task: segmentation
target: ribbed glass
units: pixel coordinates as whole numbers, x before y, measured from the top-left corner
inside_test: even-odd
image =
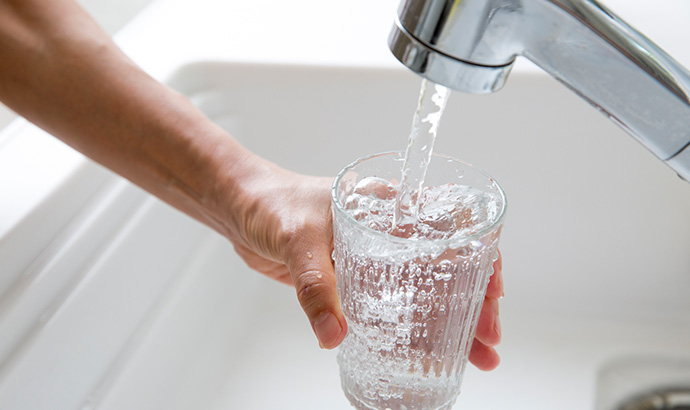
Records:
[[[361,179],[372,176],[392,181],[400,174],[400,153],[391,153],[372,156],[358,161],[343,170],[336,180],[333,191],[334,235],[334,256],[340,302],[349,326],[348,335],[340,347],[338,358],[343,389],[350,402],[358,409],[395,410],[432,410],[449,409],[456,400],[488,283],[493,270],[506,202],[503,191],[490,176],[463,163],[436,155],[429,169],[426,184],[458,183],[474,187],[497,196],[499,207],[492,223],[480,231],[470,235],[441,240],[405,239],[374,230],[359,223],[344,207],[344,201]]]

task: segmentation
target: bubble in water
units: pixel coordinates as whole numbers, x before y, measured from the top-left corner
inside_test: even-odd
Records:
[[[385,200],[389,200],[395,198],[397,191],[397,187],[390,182],[382,178],[376,177],[366,177],[359,181],[353,190],[353,195],[358,195]]]
[[[468,186],[453,184],[446,184],[429,187],[423,187],[416,221],[397,226],[393,224],[396,204],[397,186],[383,179],[370,177],[362,180],[345,200],[345,209],[358,221],[374,230],[405,238],[421,239],[423,238],[436,240],[471,235],[481,231],[495,222],[498,212],[500,199],[496,196]]]

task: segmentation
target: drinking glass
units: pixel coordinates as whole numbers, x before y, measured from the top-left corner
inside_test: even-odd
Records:
[[[506,203],[504,192],[495,180],[486,173],[454,159],[434,154],[427,172],[424,186],[468,186],[495,199],[482,210],[489,219],[479,230],[465,229],[449,238],[405,238],[372,228],[371,224],[365,225],[357,215],[358,211],[378,213],[374,205],[364,200],[352,204],[351,193],[364,188],[368,196],[393,198],[400,180],[403,157],[402,153],[383,153],[359,159],[341,171],[334,182],[332,193],[334,225],[334,258],[339,298],[349,329],[337,355],[343,392],[355,408],[362,410],[435,410],[450,409],[459,395],[461,381],[494,262],[498,256],[497,249]],[[458,213],[464,218],[473,216],[462,210]]]

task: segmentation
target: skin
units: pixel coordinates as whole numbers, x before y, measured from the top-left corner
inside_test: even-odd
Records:
[[[71,0],[0,0],[0,100],[16,112],[74,148],[227,237],[249,267],[275,280],[292,286],[322,348],[331,349],[339,345],[347,333],[347,325],[339,306],[332,259],[332,226],[330,208],[330,188],[333,178],[320,178],[296,174],[256,156],[208,119],[184,97],[151,78],[124,55],[86,12]],[[500,257],[487,292],[470,358],[479,369],[490,370],[498,365],[499,357],[494,348],[501,340],[497,301],[504,294]]]

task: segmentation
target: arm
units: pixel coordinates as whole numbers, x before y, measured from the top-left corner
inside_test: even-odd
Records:
[[[71,0],[0,0],[0,99],[15,111],[87,156],[102,164],[227,237],[249,266],[281,282],[295,285],[298,297],[323,347],[336,347],[346,334],[346,323],[339,308],[330,254],[331,240],[329,180],[301,176],[282,169],[252,154],[195,108],[187,99],[151,78],[126,57],[84,10]]]
[[[226,172],[232,172],[250,156],[246,150],[207,120],[184,98],[156,82],[132,63],[78,5],[70,1],[0,1],[0,98],[12,109],[81,152],[206,223],[216,224],[203,209],[215,194],[207,184],[221,163],[229,167]]]

